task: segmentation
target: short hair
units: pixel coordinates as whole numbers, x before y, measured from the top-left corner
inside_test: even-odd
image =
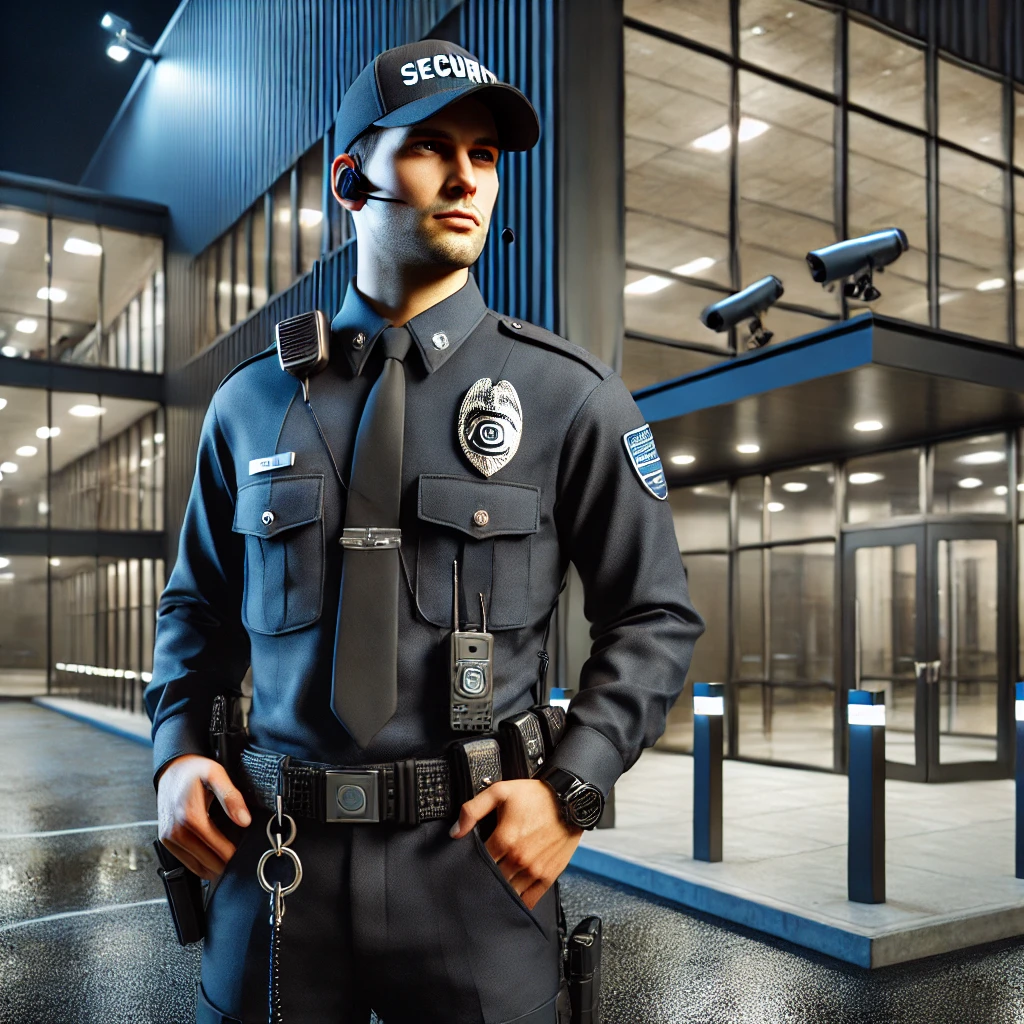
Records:
[[[347,152],[356,159],[357,166],[361,171],[372,157],[382,137],[384,129],[372,126],[361,134],[349,144]]]

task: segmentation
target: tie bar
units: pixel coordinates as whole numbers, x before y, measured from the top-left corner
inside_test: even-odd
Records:
[[[399,548],[401,544],[401,530],[396,528],[360,527],[344,528],[339,542],[343,548],[364,549],[384,549]]]

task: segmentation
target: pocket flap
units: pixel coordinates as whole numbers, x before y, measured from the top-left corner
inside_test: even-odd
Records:
[[[323,474],[302,476],[280,476],[248,483],[238,488],[233,527],[235,532],[266,538],[270,538],[286,530],[311,523],[321,518],[323,511]]]
[[[510,535],[527,535],[537,532],[539,524],[540,489],[531,485],[482,481],[441,475],[421,475],[419,479],[418,506],[418,519],[458,530],[474,538],[486,538]]]

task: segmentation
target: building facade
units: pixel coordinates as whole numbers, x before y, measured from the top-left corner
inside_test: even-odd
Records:
[[[36,531],[48,541],[67,532],[147,536],[162,547],[150,562],[105,553],[66,585],[50,564],[34,585],[47,604],[47,651],[39,666],[52,688],[81,683],[85,669],[144,672],[107,653],[111,615],[134,652],[151,636],[152,593],[158,592],[190,485],[199,426],[214,387],[235,363],[270,343],[274,323],[317,302],[335,310],[354,267],[354,232],[327,189],[334,118],[345,88],[378,50],[431,35],[457,41],[534,99],[544,129],[533,152],[502,156],[502,190],[493,222],[518,236],[508,249],[493,237],[474,272],[490,305],[563,333],[618,368],[657,430],[695,603],[709,621],[690,678],[726,682],[731,755],[843,770],[843,688],[857,684],[887,689],[893,762],[920,779],[1007,772],[1010,752],[1010,681],[1018,673],[1018,428],[1024,414],[994,381],[1015,379],[1024,332],[1018,245],[1024,150],[1014,141],[1024,101],[1024,3],[777,0],[313,0],[236,5],[184,0],[84,174],[83,188],[166,209],[165,248],[141,280],[109,293],[97,277],[94,337],[65,329],[55,298],[66,233],[50,214],[44,231],[53,279],[21,285],[14,320],[46,315],[49,363],[92,360],[93,372],[152,379],[160,396],[129,422],[97,386],[89,403],[107,410],[90,422],[120,427],[65,457],[49,437],[46,503],[0,481],[0,526]],[[831,242],[893,225],[906,230],[912,248],[877,281],[883,295],[862,331],[863,305],[812,283],[803,255]],[[745,329],[713,335],[697,319],[702,307],[771,272],[785,281],[785,297],[768,315],[773,344],[748,355]],[[943,382],[921,393],[922,415],[898,417],[928,370],[848,364],[867,329],[875,347],[943,343],[949,351]],[[588,645],[578,585],[571,580],[558,616],[557,683],[570,687]],[[802,422],[800,385],[826,395],[840,368],[853,376],[843,394]],[[663,747],[689,749],[689,690],[673,711]],[[26,385],[5,371],[47,361],[21,340],[26,358],[0,360],[3,394]],[[983,381],[958,368],[999,348],[1005,358]],[[839,362],[811,381],[804,369],[827,350]],[[114,675],[90,690],[121,701]],[[310,269],[322,260],[323,294],[314,297]],[[32,398],[59,409],[63,391]],[[879,428],[847,430],[850,414]],[[147,453],[161,437],[159,475]],[[0,219],[18,205],[0,192]],[[9,506],[35,521],[4,520]]]

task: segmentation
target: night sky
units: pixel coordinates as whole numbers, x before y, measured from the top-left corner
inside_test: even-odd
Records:
[[[87,0],[13,0],[1,4],[0,23],[0,171],[18,172],[76,184],[142,65],[143,57],[134,53],[119,65],[105,55],[109,35],[98,24],[107,9],[132,23],[134,32],[153,45],[178,6],[180,0],[108,0],[109,4]]]

